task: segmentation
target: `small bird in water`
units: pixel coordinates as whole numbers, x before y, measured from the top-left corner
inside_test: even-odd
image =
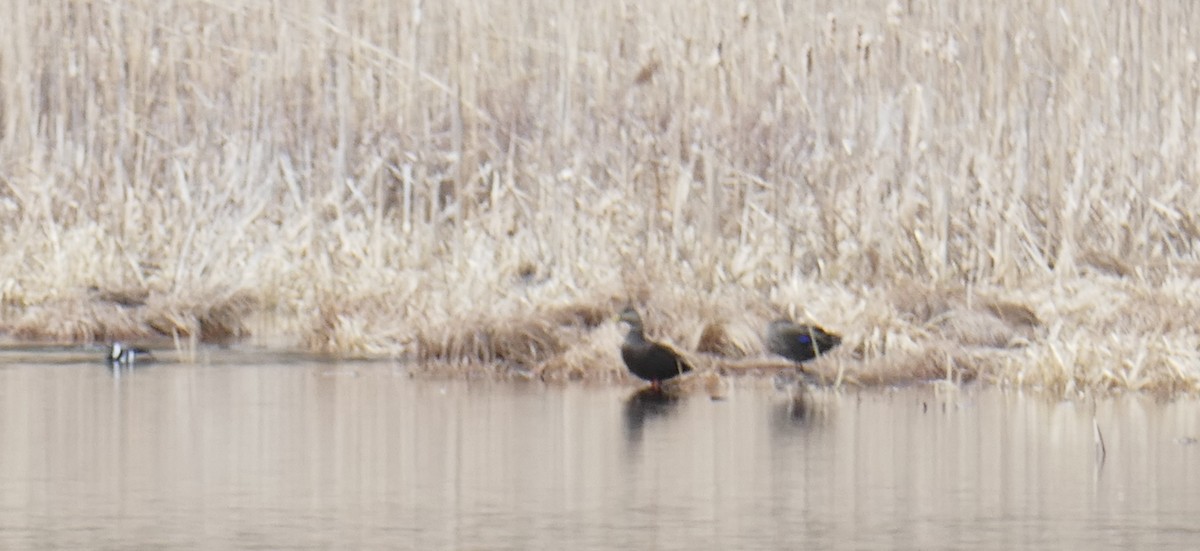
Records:
[[[799,364],[813,359],[833,349],[841,343],[841,337],[822,328],[814,325],[798,324],[786,319],[778,319],[769,324],[767,332],[767,347],[773,353],[787,358]]]
[[[118,341],[112,343],[109,351],[108,360],[111,365],[115,367],[129,367],[133,366],[138,357],[142,357],[146,359],[152,358],[147,349],[127,346]]]
[[[639,378],[650,381],[653,389],[657,390],[661,388],[661,382],[693,370],[692,366],[674,350],[665,345],[647,340],[644,335],[641,317],[633,307],[627,307],[620,313],[619,321],[630,324],[630,330],[621,346],[622,359],[630,371]]]

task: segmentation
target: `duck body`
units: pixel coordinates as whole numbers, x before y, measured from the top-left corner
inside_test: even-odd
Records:
[[[110,347],[108,358],[108,362],[114,367],[132,367],[139,358],[143,361],[152,359],[148,350],[143,348],[129,346],[119,342],[113,342]]]
[[[786,319],[778,319],[769,324],[767,334],[767,347],[773,353],[784,357],[798,363],[802,363],[813,359],[833,349],[841,343],[841,336],[814,325],[798,324]]]
[[[640,378],[651,382],[654,388],[658,388],[661,382],[693,370],[692,366],[674,350],[667,346],[645,338],[640,316],[633,308],[628,308],[620,315],[620,321],[630,324],[630,330],[621,346],[622,359],[631,373]]]

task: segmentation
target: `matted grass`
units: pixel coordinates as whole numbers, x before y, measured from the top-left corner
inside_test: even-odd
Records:
[[[627,301],[642,307],[649,329],[725,373],[766,361],[758,338],[768,320],[783,313],[845,334],[844,346],[812,367],[824,378],[866,384],[933,378],[978,379],[1070,392],[1107,389],[1200,390],[1197,154],[1198,53],[1190,31],[1200,27],[1200,12],[1186,3],[1027,2],[1015,5],[838,0],[795,3],[670,0],[658,3],[505,1],[384,2],[112,1],[14,4],[0,23],[0,331],[16,337],[80,342],[161,334],[195,341],[268,340],[346,356],[409,358],[446,366],[485,362],[548,378],[623,379],[614,314]]]

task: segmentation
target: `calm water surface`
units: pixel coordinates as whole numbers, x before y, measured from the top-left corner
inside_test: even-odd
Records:
[[[0,364],[0,548],[156,548],[668,549],[897,548],[1193,548],[1200,538],[1200,423],[1198,402],[1135,396],[1071,402],[991,389],[818,392],[800,406],[766,384],[737,382],[721,402],[700,395],[667,402],[639,398],[633,388],[415,380],[393,365],[290,363],[286,365],[157,365],[114,376],[104,365]],[[1096,455],[1093,417],[1103,433],[1107,453],[1102,463]]]

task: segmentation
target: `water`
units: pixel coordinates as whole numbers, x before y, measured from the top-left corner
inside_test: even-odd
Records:
[[[986,388],[819,392],[799,405],[766,384],[737,382],[721,402],[702,395],[667,402],[638,398],[631,387],[414,380],[395,365],[293,363],[143,366],[116,378],[104,365],[0,364],[0,548],[219,548],[602,549],[965,548],[1187,548],[1200,543],[1200,443],[1200,404],[1135,396],[1069,402]],[[1107,454],[1097,456],[1093,418],[1103,434]]]

